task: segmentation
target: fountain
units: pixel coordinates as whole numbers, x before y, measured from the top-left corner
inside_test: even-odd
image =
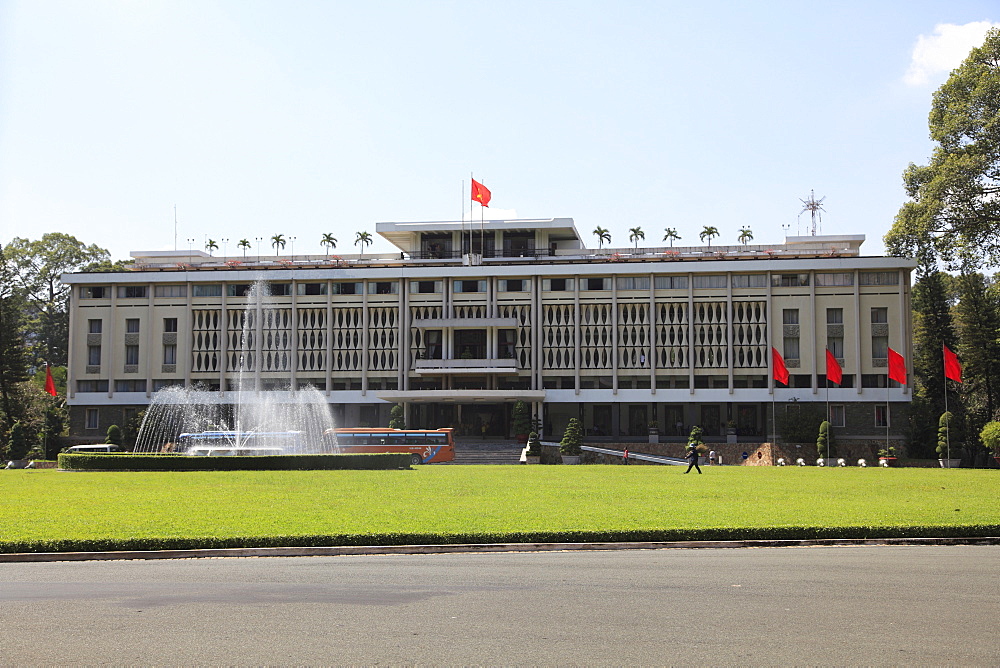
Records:
[[[135,448],[135,452],[176,452],[212,455],[265,454],[311,454],[337,452],[335,444],[324,438],[324,433],[335,426],[325,396],[312,385],[299,390],[288,386],[278,389],[262,387],[261,368],[261,342],[283,335],[276,330],[275,309],[267,282],[259,279],[246,293],[247,305],[241,315],[241,333],[239,341],[237,373],[231,391],[223,392],[196,387],[168,387],[154,393],[141,425]]]

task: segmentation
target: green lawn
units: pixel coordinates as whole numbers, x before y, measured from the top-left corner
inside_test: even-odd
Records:
[[[409,471],[304,471],[260,472],[106,473],[15,470],[0,472],[0,551],[302,544],[309,545],[520,540],[662,540],[683,538],[920,535],[997,535],[1000,530],[1000,470],[978,470],[782,467],[718,467],[684,476],[682,467],[630,466],[421,466]]]

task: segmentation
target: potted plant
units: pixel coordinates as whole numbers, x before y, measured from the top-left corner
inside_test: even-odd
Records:
[[[539,464],[541,456],[541,445],[537,433],[533,431],[528,436],[527,445],[525,450],[526,462],[528,464]]]
[[[529,433],[531,429],[531,417],[527,405],[521,400],[517,400],[512,410],[512,426],[515,437],[518,443],[523,444],[527,443]]]
[[[1000,464],[1000,422],[995,421],[991,421],[984,426],[980,433],[980,438],[983,443],[991,452],[997,463]]]
[[[952,412],[944,412],[939,419],[939,426],[938,430],[936,452],[939,456],[939,465],[943,468],[955,468],[959,467],[961,461],[960,457],[952,457],[951,454],[957,454],[959,448],[950,446],[950,423],[953,417]]]
[[[877,454],[880,466],[887,467],[895,467],[897,463],[896,451],[892,445],[886,448],[879,449]]]
[[[649,440],[647,441],[651,444],[656,444],[659,442],[658,437],[658,422],[654,420],[648,423],[648,434]]]
[[[562,439],[560,443],[560,450],[563,464],[579,464],[582,456],[582,430],[578,418],[571,418],[568,423]]]
[[[727,443],[730,444],[738,443],[737,423],[733,420],[729,420],[726,425],[726,429]]]

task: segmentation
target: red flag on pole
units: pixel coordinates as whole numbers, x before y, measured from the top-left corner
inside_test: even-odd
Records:
[[[787,386],[789,378],[789,374],[784,361],[782,357],[774,347],[772,347],[772,354],[773,376],[775,380]]]
[[[905,358],[895,351],[890,348],[888,350],[888,375],[889,379],[897,381],[901,384],[906,385],[906,371]]]
[[[944,374],[947,379],[951,379],[961,383],[962,381],[961,375],[962,371],[961,365],[955,353],[951,351],[948,347],[943,345],[944,367]]]
[[[53,396],[57,396],[57,392],[53,378],[51,372],[49,365],[47,363],[46,367],[46,371],[45,390],[49,395]]]
[[[842,368],[832,353],[827,348],[826,353],[826,379],[838,385],[842,384]]]
[[[473,179],[472,180],[471,200],[478,202],[483,206],[488,208],[488,204],[491,198],[491,193],[485,186]]]

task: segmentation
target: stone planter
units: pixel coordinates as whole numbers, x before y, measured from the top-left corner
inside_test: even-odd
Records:
[[[960,458],[943,458],[938,460],[941,468],[959,468],[961,460]]]
[[[738,437],[736,429],[732,428],[728,428],[726,432],[726,440],[727,444],[734,444],[738,443]]]
[[[658,432],[658,428],[649,428],[648,433],[648,444],[659,444]]]
[[[581,463],[582,456],[578,455],[567,455],[563,454],[561,456],[563,464],[572,465],[577,465]]]
[[[539,456],[526,455],[525,463],[529,465],[535,465],[540,464],[541,457]]]

